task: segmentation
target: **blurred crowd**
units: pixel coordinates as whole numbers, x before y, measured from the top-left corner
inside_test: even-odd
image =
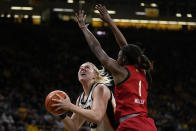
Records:
[[[76,23],[72,21],[63,24],[62,23],[51,26],[34,26],[26,24],[0,24],[0,76],[0,131],[62,131],[64,126],[59,117],[54,117],[46,111],[44,104],[45,98],[50,91],[58,89],[63,90],[68,94],[74,104],[82,89],[77,78],[77,73],[80,65],[87,61],[91,61],[101,68],[100,64],[92,53],[87,45],[83,36]],[[149,91],[149,114],[155,121],[158,131],[196,131],[196,95],[196,89],[194,89],[196,85],[196,69],[195,71],[196,62],[194,56],[196,47],[195,31],[163,31],[129,28],[122,28],[121,30],[129,42],[136,41],[143,43],[141,46],[154,64],[154,70],[152,73],[153,82]],[[100,41],[104,49],[111,57],[116,58],[119,49],[110,30],[106,28],[95,28],[89,27]],[[102,31],[104,35],[97,35],[97,31]]]

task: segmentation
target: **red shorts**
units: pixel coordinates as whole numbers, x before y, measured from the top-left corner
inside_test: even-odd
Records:
[[[117,129],[117,131],[157,131],[157,129],[154,123],[154,120],[148,117],[139,116],[135,116],[137,117],[129,118],[127,119],[120,123],[120,124]]]

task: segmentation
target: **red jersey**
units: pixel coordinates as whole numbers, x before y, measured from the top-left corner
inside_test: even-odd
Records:
[[[133,66],[128,65],[124,67],[127,69],[128,73],[128,75],[126,79],[117,85],[115,86],[115,90],[116,110],[115,116],[118,123],[121,117],[131,114],[138,114],[142,113],[142,114],[147,116],[147,99],[148,91],[147,93],[148,88],[148,84],[146,78],[146,74],[144,70]]]

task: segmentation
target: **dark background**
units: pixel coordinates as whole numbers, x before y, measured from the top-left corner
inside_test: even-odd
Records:
[[[50,91],[58,89],[63,90],[70,96],[72,102],[75,103],[75,101],[82,91],[82,87],[78,81],[77,74],[80,65],[85,62],[89,61],[94,63],[101,69],[101,65],[97,59],[92,53],[87,45],[83,35],[77,24],[74,20],[62,21],[56,17],[56,14],[51,14],[51,18],[47,24],[43,23],[39,25],[33,25],[31,20],[20,23],[16,23],[10,18],[0,18],[0,127],[0,131],[26,131],[29,127],[33,125],[37,127],[41,130],[52,131],[62,130],[63,126],[58,117],[54,117],[48,114],[44,106],[44,102],[45,98]],[[142,28],[137,28],[131,27],[123,28],[119,27],[129,43],[134,42],[142,42],[141,47],[154,64],[154,70],[152,74],[153,81],[149,96],[149,114],[154,120],[159,131],[196,131],[196,101],[195,97],[196,91],[196,72],[195,68],[196,64],[195,58],[196,42],[196,30],[187,30],[186,25],[184,29],[178,30],[161,30]],[[108,27],[95,28],[90,24],[89,28],[100,42],[103,48],[109,56],[116,59],[119,49],[114,37]],[[182,1],[163,1],[159,0],[159,8],[167,9],[167,5],[175,4],[174,5],[182,4],[182,6],[189,5],[186,9],[191,10],[196,2],[190,0],[186,2]],[[97,1],[110,5],[118,5],[118,1],[108,1],[107,2]],[[99,31],[104,31],[106,34],[102,36],[96,34]],[[164,18],[170,18],[165,13],[161,13]],[[121,1],[125,4],[134,4],[128,1]],[[194,22],[194,8],[193,11],[193,17],[189,20]],[[0,2],[6,4],[4,0]],[[60,0],[55,2],[61,2]],[[44,1],[49,3],[50,1]]]

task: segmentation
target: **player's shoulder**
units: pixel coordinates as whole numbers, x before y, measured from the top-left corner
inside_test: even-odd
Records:
[[[109,88],[107,87],[108,86],[102,83],[98,83],[95,89],[94,90],[102,91],[103,90],[109,90]]]
[[[110,94],[110,90],[109,89],[105,84],[101,83],[97,85],[93,92],[93,94]]]
[[[96,83],[96,87],[102,88],[107,87],[104,83]]]

